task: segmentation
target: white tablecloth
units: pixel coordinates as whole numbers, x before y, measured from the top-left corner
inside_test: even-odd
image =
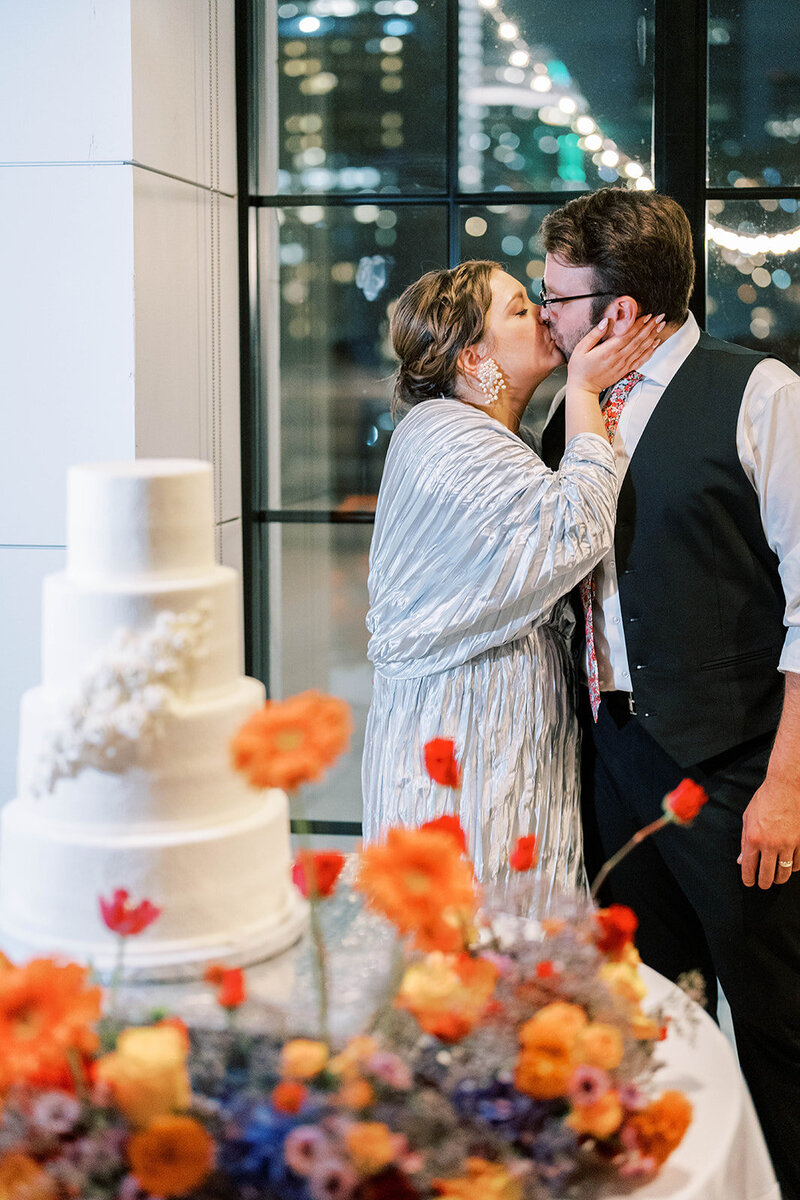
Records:
[[[684,1092],[694,1107],[693,1121],[680,1146],[674,1151],[657,1178],[632,1194],[638,1200],[669,1197],[673,1200],[780,1200],[780,1193],[753,1106],[728,1039],[706,1013],[697,1010],[697,1025],[692,1034],[673,1029],[657,1050],[657,1058],[665,1064],[656,1077],[660,1090],[675,1088]],[[662,1003],[674,1009],[682,1002],[673,984],[645,966],[641,974],[648,988],[647,1008]]]

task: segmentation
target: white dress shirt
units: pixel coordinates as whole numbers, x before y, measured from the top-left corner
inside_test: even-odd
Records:
[[[761,518],[767,542],[777,556],[786,603],[784,622],[788,628],[778,669],[800,673],[800,376],[775,359],[767,359],[756,365],[744,391],[736,429],[736,446],[741,465],[759,498]],[[635,448],[666,387],[699,341],[700,329],[691,313],[682,327],[658,347],[648,362],[639,368],[644,377],[632,390],[622,410],[613,443],[619,490]],[[600,690],[635,691],[627,656],[613,546],[596,569],[596,594],[592,615]]]

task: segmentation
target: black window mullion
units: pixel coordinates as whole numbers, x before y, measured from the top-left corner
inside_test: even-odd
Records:
[[[676,200],[684,209],[690,221],[695,246],[696,278],[691,308],[702,328],[705,324],[706,280],[705,248],[706,200],[707,60],[708,15],[706,0],[655,0],[655,80],[653,137],[656,187]]]

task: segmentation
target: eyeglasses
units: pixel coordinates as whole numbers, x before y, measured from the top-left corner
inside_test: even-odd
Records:
[[[592,298],[608,295],[613,295],[613,292],[603,291],[563,297],[548,297],[543,286],[539,292],[539,303],[542,308],[579,299]]]

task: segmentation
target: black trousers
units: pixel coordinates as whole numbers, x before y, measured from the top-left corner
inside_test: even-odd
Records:
[[[680,767],[612,695],[601,704],[597,725],[584,713],[583,788],[588,873],[591,879],[600,859],[614,853],[634,832],[660,815],[662,797],[688,775],[705,787],[711,798],[691,827],[668,826],[638,847],[611,873],[603,900],[627,904],[636,911],[640,923],[636,943],[644,962],[674,981],[684,971],[701,969],[707,981],[712,1016],[715,1012],[717,977],[730,1004],[741,1067],[752,1094],[785,1200],[800,1200],[800,871],[786,883],[764,891],[743,886],[738,864],[743,811],[764,779],[773,736],[761,737],[689,769]]]

